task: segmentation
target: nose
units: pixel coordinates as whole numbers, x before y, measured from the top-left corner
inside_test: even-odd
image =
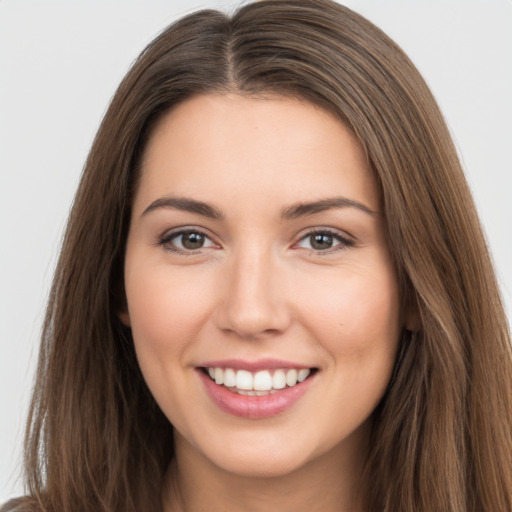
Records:
[[[290,324],[291,318],[287,298],[287,290],[283,270],[270,251],[249,248],[244,251],[232,256],[226,264],[226,268],[220,301],[216,317],[218,326],[221,330],[234,334],[243,339],[251,340],[276,335],[285,331]]]

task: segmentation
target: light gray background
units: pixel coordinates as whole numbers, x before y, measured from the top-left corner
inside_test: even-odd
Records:
[[[34,370],[42,315],[65,221],[85,158],[108,101],[132,61],[149,41],[172,20],[199,7],[235,7],[237,1],[191,0],[66,0],[0,0],[0,502],[23,491],[18,479],[23,427]],[[496,264],[508,313],[512,318],[512,179],[511,164],[512,128],[512,0],[348,0],[343,2],[379,25],[405,49],[427,79],[444,112],[460,153],[479,208]]]

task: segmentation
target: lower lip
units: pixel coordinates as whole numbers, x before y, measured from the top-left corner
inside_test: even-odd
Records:
[[[271,417],[282,413],[293,406],[304,394],[308,389],[311,383],[312,376],[294,386],[263,396],[254,396],[242,395],[231,391],[224,386],[218,385],[201,370],[197,370],[200,376],[210,397],[217,406],[223,411],[233,415],[250,419],[259,419]]]

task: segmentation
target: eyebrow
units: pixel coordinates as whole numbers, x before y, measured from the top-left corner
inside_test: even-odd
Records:
[[[334,208],[344,208],[348,207],[355,208],[369,215],[375,215],[379,213],[371,209],[367,206],[354,200],[342,197],[334,197],[310,202],[301,202],[286,208],[282,211],[281,216],[284,219],[289,220],[322,212]]]
[[[162,197],[151,203],[144,211],[141,216],[144,216],[153,211],[160,208],[171,208],[198,214],[210,218],[220,220],[224,218],[221,212],[212,206],[200,201],[186,198],[166,197]]]
[[[281,211],[281,218],[285,220],[290,220],[322,212],[334,208],[343,208],[350,207],[355,208],[369,215],[374,215],[378,213],[362,203],[343,197],[334,197],[316,201],[296,203],[286,208]],[[162,208],[171,208],[198,214],[210,218],[218,220],[225,219],[220,210],[204,202],[187,198],[171,197],[162,197],[152,202],[143,212],[141,216],[144,216],[155,210]]]

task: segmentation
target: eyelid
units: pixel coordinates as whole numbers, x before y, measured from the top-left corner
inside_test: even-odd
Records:
[[[293,248],[308,250],[313,253],[325,255],[342,250],[344,250],[355,245],[355,241],[353,237],[346,232],[333,228],[318,226],[307,228],[298,235],[297,240],[292,247]],[[310,249],[298,247],[298,243],[316,234],[327,234],[338,240],[338,244],[328,249],[322,250],[311,248]]]
[[[153,245],[160,246],[169,251],[182,255],[192,255],[199,254],[205,250],[215,247],[221,247],[215,240],[214,237],[209,234],[208,230],[195,226],[181,226],[179,227],[173,228],[166,231],[158,237],[156,243]],[[203,236],[211,242],[211,245],[210,245],[196,249],[187,249],[174,246],[175,247],[170,246],[172,239],[188,233],[197,233]]]
[[[166,231],[158,237],[154,245],[163,247],[168,251],[183,255],[192,255],[199,254],[206,250],[213,248],[221,248],[221,246],[209,232],[209,230],[196,226],[187,225],[173,228]],[[346,232],[332,227],[315,226],[306,228],[297,235],[296,240],[291,247],[293,249],[303,249],[312,253],[321,255],[325,255],[352,247],[355,243],[354,238]],[[211,244],[197,249],[187,249],[174,246],[170,246],[171,240],[187,233],[197,233],[205,237]],[[298,246],[302,241],[316,234],[327,234],[336,239],[339,243],[327,249],[302,248]]]

